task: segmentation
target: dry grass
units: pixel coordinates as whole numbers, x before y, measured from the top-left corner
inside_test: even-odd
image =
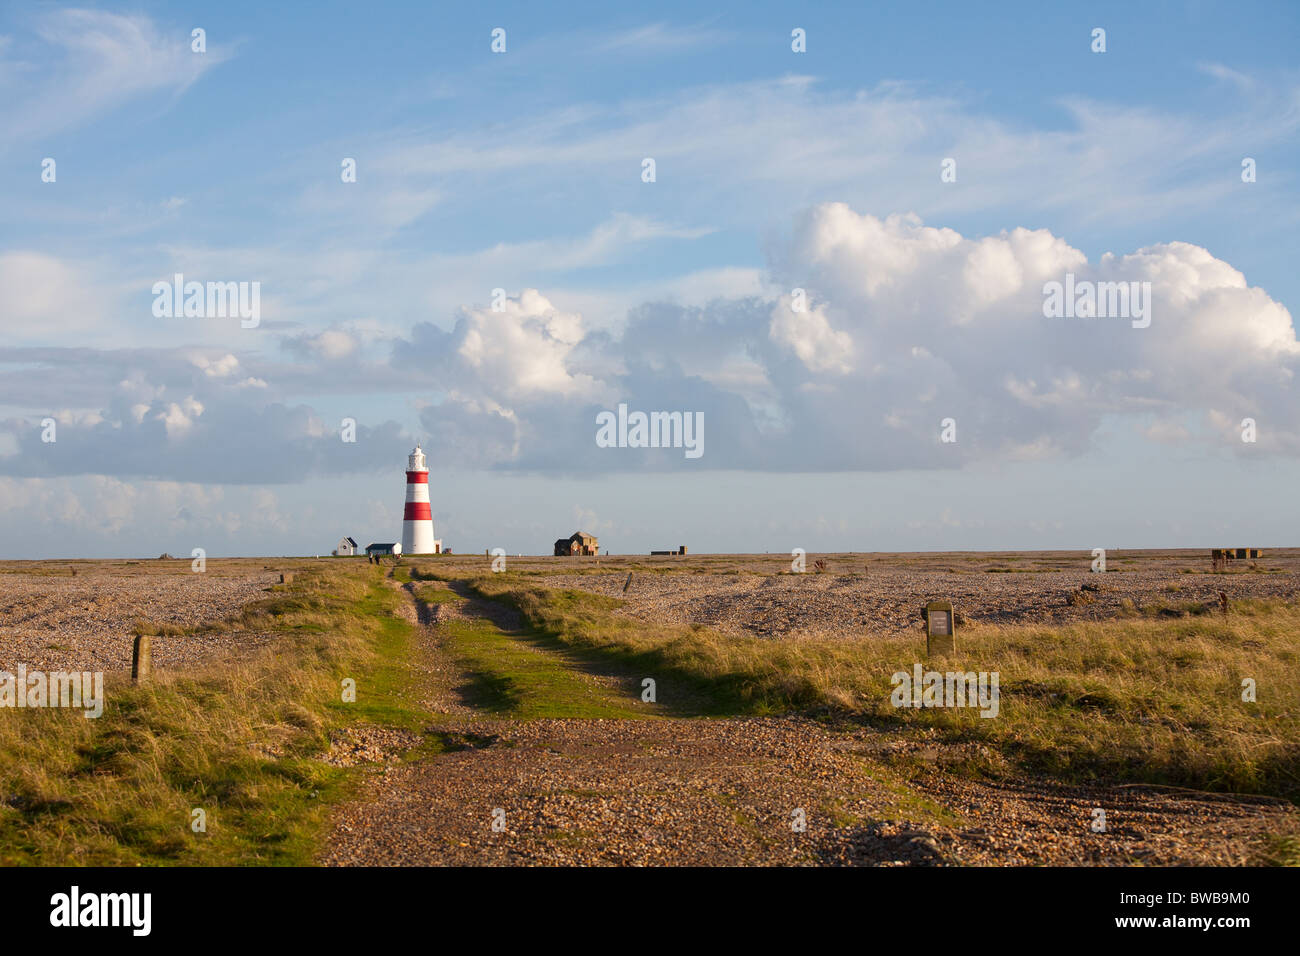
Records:
[[[1284,602],[1238,602],[1228,617],[1175,608],[1176,616],[1141,616],[1056,627],[1000,627],[978,624],[959,631],[959,657],[927,669],[999,672],[1001,687],[1000,716],[985,720],[973,709],[898,710],[890,706],[891,675],[924,660],[924,639],[919,629],[914,637],[786,641],[726,635],[700,627],[655,627],[615,613],[620,601],[589,593],[538,588],[510,575],[485,575],[471,581],[481,595],[515,603],[534,627],[570,648],[658,678],[663,702],[674,685],[692,694],[700,710],[709,713],[819,711],[991,746],[1018,765],[1075,780],[1124,779],[1300,798],[1300,721],[1296,685],[1300,669],[1300,607]],[[1255,680],[1259,702],[1242,702],[1242,680]]]
[[[141,863],[230,864],[309,863],[328,796],[341,783],[342,773],[311,758],[328,748],[328,728],[365,714],[362,709],[345,710],[340,701],[340,678],[373,673],[398,622],[383,616],[386,593],[377,570],[363,574],[339,569],[299,574],[298,583],[239,611],[221,627],[278,632],[280,640],[254,656],[188,673],[158,672],[152,684],[136,688],[123,676],[107,680],[105,713],[97,720],[84,719],[80,711],[4,710],[0,718],[0,863],[131,865]],[[191,830],[191,811],[197,807],[206,811],[206,834]]]

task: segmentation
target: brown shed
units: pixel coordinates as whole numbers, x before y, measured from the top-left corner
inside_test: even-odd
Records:
[[[595,536],[579,531],[565,539],[558,539],[554,546],[554,555],[559,556],[594,556],[599,554],[598,540]]]

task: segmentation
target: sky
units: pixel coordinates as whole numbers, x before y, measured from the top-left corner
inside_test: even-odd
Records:
[[[687,547],[693,552],[1079,549],[1296,545],[1300,538],[1300,353],[1294,317],[1300,302],[1300,7],[1293,3],[941,4],[376,4],[156,3],[72,5],[17,1],[0,12],[0,558],[326,554],[346,534],[363,543],[400,540],[406,453],[424,443],[436,533],[455,552],[541,553],[576,529],[594,533],[612,554]],[[599,440],[598,416],[620,408],[702,421],[700,453]],[[238,283],[257,315],[164,308],[175,275],[200,285]],[[1132,314],[1048,314],[1051,284],[1133,289]]]

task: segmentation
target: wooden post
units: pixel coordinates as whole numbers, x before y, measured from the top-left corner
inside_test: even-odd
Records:
[[[627,593],[628,590],[632,581],[633,574],[630,571],[623,587],[623,593]]]
[[[151,637],[147,635],[136,635],[133,647],[132,678],[134,683],[141,684],[149,681],[151,674]]]

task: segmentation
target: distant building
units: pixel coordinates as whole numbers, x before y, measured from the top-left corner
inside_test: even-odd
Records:
[[[565,539],[560,539],[555,542],[554,551],[555,556],[595,556],[599,554],[597,537],[580,531]]]
[[[339,556],[353,556],[359,553],[359,547],[356,541],[349,536],[341,539],[333,553]]]
[[[366,554],[371,556],[380,555],[402,555],[401,543],[393,543],[372,543],[365,548]]]
[[[687,552],[687,546],[682,545],[676,550],[652,550],[650,553],[651,556],[676,556],[685,555]]]
[[[1243,559],[1256,559],[1262,557],[1262,549],[1254,548],[1211,548],[1212,567],[1219,570],[1226,569],[1228,562]]]

